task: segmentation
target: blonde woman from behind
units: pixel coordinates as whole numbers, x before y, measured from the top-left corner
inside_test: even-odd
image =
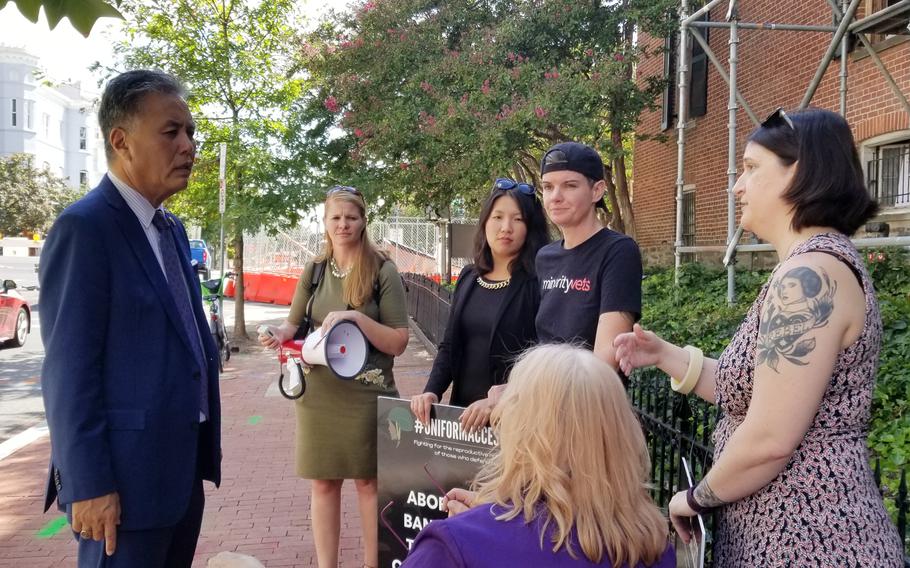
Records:
[[[642,431],[615,371],[588,350],[566,344],[541,346],[525,352],[513,368],[501,401],[493,411],[492,424],[501,444],[473,482],[474,493],[455,489],[448,494],[450,511],[468,509],[456,516],[429,524],[418,536],[404,564],[405,568],[426,566],[480,568],[510,566],[575,566],[672,568],[676,565],[674,553],[668,542],[668,523],[648,495],[649,459]]]

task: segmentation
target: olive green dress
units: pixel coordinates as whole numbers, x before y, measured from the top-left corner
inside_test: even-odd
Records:
[[[377,396],[398,396],[392,371],[394,357],[371,347],[364,373],[352,380],[340,380],[326,366],[314,366],[306,376],[306,392],[296,403],[296,472],[307,479],[370,479],[376,477],[377,462],[376,443]],[[393,262],[387,260],[381,267],[379,277],[379,306],[373,294],[368,302],[356,310],[390,328],[408,328],[408,320],[405,294],[399,274]],[[347,310],[348,306],[343,299],[343,280],[335,276],[327,265],[321,281],[316,291],[312,309],[315,330],[329,312]],[[305,317],[314,263],[308,262],[299,280],[288,318],[289,323],[298,326]]]

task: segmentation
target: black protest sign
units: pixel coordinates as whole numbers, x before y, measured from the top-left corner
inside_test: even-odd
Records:
[[[410,401],[379,396],[377,431],[379,531],[379,568],[399,568],[418,532],[431,521],[444,518],[448,515],[442,511],[442,499],[447,490],[457,487],[467,487],[498,442],[489,427],[470,434],[462,431],[459,421],[463,408],[434,404],[431,424],[426,426],[416,420],[410,410]]]

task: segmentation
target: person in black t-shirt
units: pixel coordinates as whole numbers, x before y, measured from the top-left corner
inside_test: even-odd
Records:
[[[606,187],[602,160],[594,149],[579,143],[567,142],[552,146],[541,161],[541,182],[544,207],[550,219],[560,230],[564,238],[541,249],[536,260],[536,269],[540,283],[541,301],[535,322],[540,343],[570,342],[583,344],[611,366],[617,368],[613,340],[618,334],[631,331],[634,323],[640,319],[642,266],[639,248],[632,238],[604,227],[598,219],[597,208],[605,208],[603,200]]]
[[[450,405],[467,407],[461,418],[461,426],[468,431],[487,425],[493,404],[487,395],[492,386],[504,384],[515,356],[536,342],[535,317],[539,300],[539,285],[534,273],[535,254],[549,241],[544,213],[533,186],[500,177],[482,208],[475,239],[474,264],[466,266],[458,278],[444,339],[440,344],[424,393],[411,398],[411,410],[420,421],[429,422],[431,405],[440,401],[444,392],[452,385]]]

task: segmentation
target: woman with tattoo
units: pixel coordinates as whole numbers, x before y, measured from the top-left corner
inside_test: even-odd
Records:
[[[878,210],[864,186],[862,171],[849,126],[838,114],[816,108],[788,115],[779,108],[749,136],[744,152],[744,171],[734,189],[742,207],[741,225],[775,246],[780,262],[726,349],[717,360],[706,358],[698,348],[674,346],[638,326],[616,338],[617,357],[623,371],[654,364],[672,377],[671,386],[682,393],[692,392],[721,408],[722,414],[715,431],[716,463],[692,491],[676,493],[668,507],[677,531],[688,541],[688,517],[717,508],[717,522],[714,549],[716,565],[726,567],[781,566],[869,566],[896,568],[903,566],[902,543],[885,510],[870,468],[866,441],[875,376],[881,343],[882,325],[872,281],[849,237]]]

